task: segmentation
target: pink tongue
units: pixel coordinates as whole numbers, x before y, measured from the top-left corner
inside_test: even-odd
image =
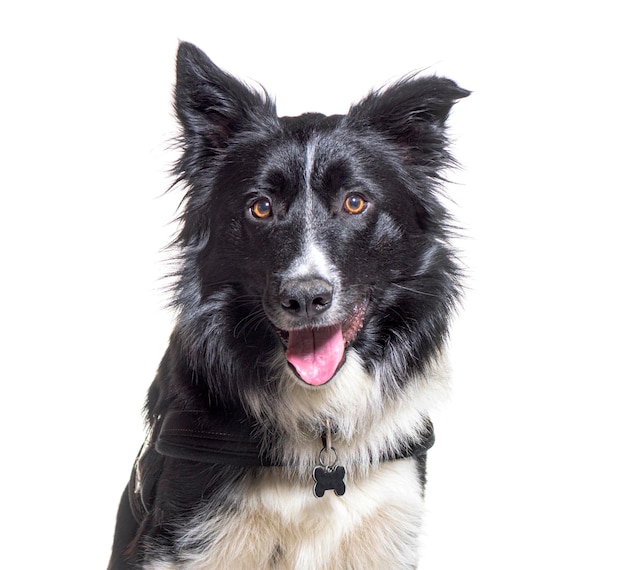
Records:
[[[342,334],[341,325],[330,327],[289,331],[289,340],[286,355],[287,360],[293,365],[303,381],[311,385],[318,386],[327,382],[333,377],[343,358],[344,350],[344,339]]]

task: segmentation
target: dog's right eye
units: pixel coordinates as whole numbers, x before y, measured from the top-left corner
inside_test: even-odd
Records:
[[[253,203],[250,209],[253,216],[259,219],[266,219],[272,216],[272,207],[270,202],[267,198],[259,199]]]

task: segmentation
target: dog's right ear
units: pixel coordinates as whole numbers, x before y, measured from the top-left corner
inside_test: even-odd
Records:
[[[210,155],[227,146],[232,137],[243,131],[276,124],[276,112],[275,105],[266,92],[258,93],[231,75],[223,71],[210,60],[207,55],[191,43],[180,42],[177,58],[177,78],[175,90],[175,110],[183,130],[184,144],[187,149],[192,145]]]

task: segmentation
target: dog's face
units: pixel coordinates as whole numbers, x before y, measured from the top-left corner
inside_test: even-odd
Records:
[[[437,78],[407,79],[354,105],[345,117],[308,114],[293,118],[277,118],[273,103],[217,68],[203,53],[187,43],[180,45],[175,107],[183,129],[183,152],[177,169],[188,190],[179,243],[184,254],[179,286],[180,324],[194,358],[213,368],[226,368],[229,357],[246,361],[260,381],[278,350],[296,381],[309,386],[323,386],[333,379],[345,360],[347,351],[356,351],[366,368],[385,367],[392,385],[421,368],[445,339],[449,314],[458,295],[458,271],[448,242],[447,215],[435,192],[441,169],[450,163],[443,126],[454,101],[468,94],[449,80]]]
[[[355,339],[365,319],[374,274],[379,268],[385,237],[375,205],[376,187],[364,185],[367,179],[360,162],[350,155],[349,148],[342,148],[332,121],[310,117],[305,119],[280,121],[283,139],[269,142],[267,155],[261,159],[251,177],[254,186],[243,194],[248,198],[241,211],[244,215],[240,228],[242,239],[238,247],[256,252],[256,258],[249,263],[247,275],[241,280],[256,287],[249,293],[259,295],[265,315],[286,347],[286,358],[296,374],[307,384],[315,386],[327,383],[343,363],[345,350]],[[317,129],[312,129],[313,121],[318,121]],[[379,241],[379,251],[372,245]]]

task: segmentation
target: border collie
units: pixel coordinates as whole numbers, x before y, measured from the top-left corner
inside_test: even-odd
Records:
[[[452,223],[441,196],[444,171],[455,163],[447,148],[446,123],[453,104],[470,93],[446,78],[412,75],[365,97],[344,115],[307,114],[278,118],[274,104],[265,91],[254,89],[217,67],[202,51],[187,42],[179,45],[174,106],[181,129],[181,153],[174,172],[186,192],[175,246],[181,257],[174,293],[178,321],[147,398],[146,415],[149,432],[121,501],[109,569],[179,570],[273,570],[413,569],[417,567],[427,451],[434,439],[428,413],[446,387],[445,347],[450,319],[461,294],[461,271],[451,243]]]

